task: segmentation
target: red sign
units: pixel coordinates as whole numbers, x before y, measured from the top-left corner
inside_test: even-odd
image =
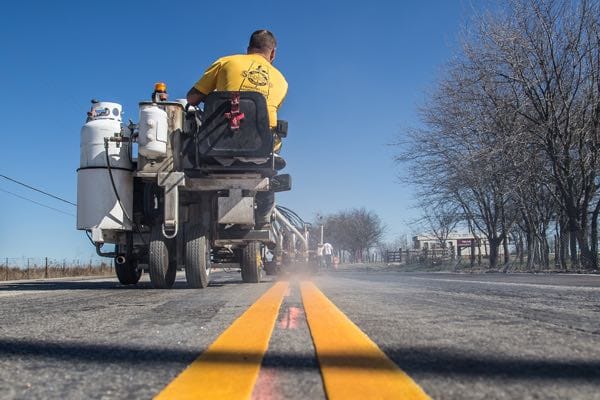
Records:
[[[457,247],[468,247],[472,245],[473,239],[457,239]]]

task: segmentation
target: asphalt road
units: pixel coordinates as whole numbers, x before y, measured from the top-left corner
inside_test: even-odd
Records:
[[[600,277],[577,275],[520,275],[410,274],[381,270],[347,270],[321,273],[313,277],[316,286],[395,362],[434,399],[600,399]],[[242,284],[238,272],[219,272],[213,275],[213,283],[205,290],[188,290],[181,275],[173,290],[153,290],[146,281],[134,288],[121,287],[115,279],[67,280],[0,283],[0,399],[145,399],[154,397],[274,284],[269,276],[262,284]],[[289,275],[290,291],[283,301],[253,395],[253,399],[325,399],[325,394],[317,360],[305,317],[296,277]]]

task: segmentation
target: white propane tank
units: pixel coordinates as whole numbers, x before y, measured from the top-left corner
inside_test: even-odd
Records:
[[[138,138],[138,152],[148,159],[153,160],[166,157],[167,151],[168,121],[166,112],[155,104],[141,104],[140,109],[139,129]]]
[[[114,137],[122,132],[121,125],[121,105],[109,102],[94,102],[87,121],[81,130],[80,141],[80,167],[78,171],[77,200],[77,229],[90,230],[96,228],[104,230],[132,230],[132,223],[125,215],[113,188],[106,160],[105,138]],[[133,202],[133,169],[130,157],[130,143],[108,142],[108,153],[112,175],[116,189],[122,204],[128,215],[132,216]],[[124,130],[124,135],[129,135],[128,130]]]

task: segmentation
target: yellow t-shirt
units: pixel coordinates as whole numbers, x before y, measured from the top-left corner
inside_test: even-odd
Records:
[[[199,91],[206,95],[214,91],[252,91],[261,93],[266,97],[270,126],[275,128],[277,124],[277,111],[287,94],[288,84],[284,77],[269,61],[259,54],[239,54],[220,58],[209,67],[201,78],[194,86]]]

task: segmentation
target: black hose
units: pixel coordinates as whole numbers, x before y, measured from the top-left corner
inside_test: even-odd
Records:
[[[96,245],[95,243],[96,252],[99,256],[113,258],[117,256],[117,252],[108,252],[104,253],[101,251],[101,247],[104,245],[101,243],[97,243]]]
[[[299,230],[303,230],[305,226],[305,222],[296,213],[290,209],[286,207],[280,206],[276,206],[276,208],[294,227]]]
[[[110,163],[110,159],[108,153],[109,146],[109,142],[108,138],[105,138],[104,142],[106,162],[109,175],[112,187],[117,200],[125,216],[130,222],[133,226],[135,224],[132,218],[128,214],[121,200],[116,187],[114,180]]]
[[[112,171],[108,154],[108,145],[109,141],[108,138],[105,138],[105,154],[107,166],[112,187],[117,200],[119,204],[122,209],[125,216],[131,223],[134,230],[139,234],[142,241],[144,245],[148,245],[145,240],[139,227],[128,214],[121,200],[116,187],[112,173]]]
[[[285,207],[282,207],[278,210],[289,220],[293,223],[296,228],[301,227],[299,228],[304,228],[305,223],[296,213]]]
[[[90,241],[90,243],[94,246],[96,246],[96,244],[93,240],[89,231],[86,230],[86,235]]]
[[[133,130],[134,129],[131,129],[130,138],[130,144],[128,147],[128,158],[130,162],[133,166],[134,163],[133,156],[133,140],[135,136]]]

